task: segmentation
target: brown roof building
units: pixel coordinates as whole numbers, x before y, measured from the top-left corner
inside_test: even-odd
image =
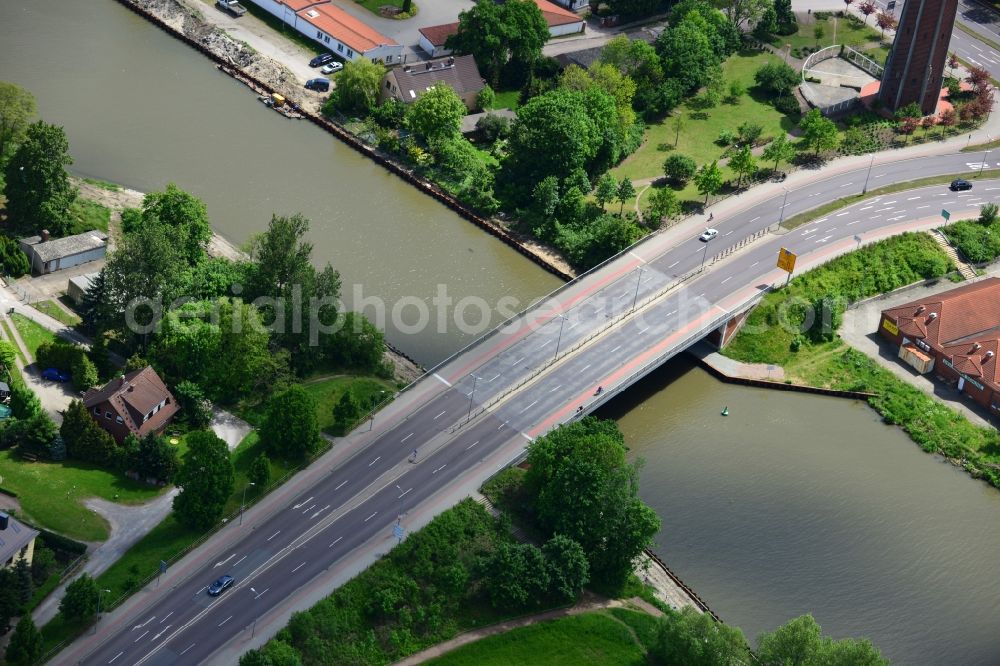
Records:
[[[130,434],[134,434],[140,438],[152,432],[159,433],[167,426],[178,409],[176,401],[152,367],[148,366],[112,380],[102,388],[88,389],[83,398],[83,403],[94,420],[120,443]]]
[[[458,56],[411,65],[406,65],[392,69],[385,75],[380,97],[381,101],[393,97],[407,104],[412,103],[432,87],[438,84],[446,84],[456,92],[470,111],[476,108],[476,98],[485,85],[472,55]]]
[[[995,414],[1000,414],[1000,366],[997,361],[1000,345],[1000,278],[991,278],[882,311],[878,333],[899,346],[899,357],[923,374],[933,371],[939,378],[963,392]]]

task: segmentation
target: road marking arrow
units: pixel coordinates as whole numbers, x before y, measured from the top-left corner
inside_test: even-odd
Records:
[[[235,553],[234,553],[224,560],[216,563],[213,568],[216,568],[221,566],[225,564],[235,557]]]
[[[167,630],[169,630],[172,625],[167,625],[165,628],[155,635],[154,636],[151,640],[151,641],[155,641],[159,639]]]
[[[312,496],[300,503],[293,506],[292,508],[294,509],[298,509],[300,508],[313,499],[313,497]]]

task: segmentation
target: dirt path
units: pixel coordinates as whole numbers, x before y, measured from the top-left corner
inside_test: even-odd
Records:
[[[539,613],[472,630],[461,634],[451,639],[412,655],[398,662],[394,666],[414,666],[486,637],[508,632],[510,630],[564,617],[610,608],[633,607],[657,616],[662,615],[660,611],[640,599],[618,600],[608,599],[585,593],[583,599],[573,606]]]

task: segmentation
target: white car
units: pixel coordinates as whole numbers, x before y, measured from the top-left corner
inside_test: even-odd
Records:
[[[339,71],[343,69],[343,63],[338,61],[334,61],[322,67],[320,71],[324,74],[328,75]]]
[[[707,242],[715,238],[719,234],[718,230],[713,228],[706,229],[700,236],[699,239],[700,241]]]

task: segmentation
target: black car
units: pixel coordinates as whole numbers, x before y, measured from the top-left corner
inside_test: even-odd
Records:
[[[210,596],[218,596],[223,592],[228,589],[234,584],[235,580],[231,575],[224,575],[209,586],[207,591]]]
[[[325,92],[329,91],[330,85],[329,79],[322,77],[318,77],[307,81],[304,88],[320,92]]]
[[[335,57],[329,53],[325,53],[315,57],[309,62],[309,66],[315,68],[324,65],[333,61]]]
[[[955,191],[960,191],[971,190],[973,186],[972,183],[964,179],[954,179],[950,185],[950,190]]]

